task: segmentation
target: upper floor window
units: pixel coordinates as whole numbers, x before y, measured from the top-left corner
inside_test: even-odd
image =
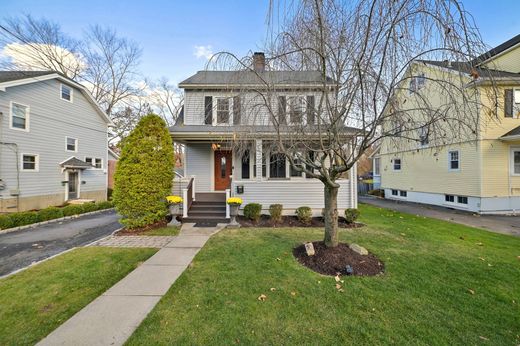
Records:
[[[76,138],[66,137],[66,150],[68,151],[77,152],[77,147],[78,141]]]
[[[72,88],[64,84],[61,84],[61,99],[64,100],[71,102],[72,102],[72,95],[73,93]]]
[[[315,124],[316,122],[315,98],[314,95],[310,95],[306,97],[306,108],[307,120],[307,124]]]
[[[397,158],[393,160],[393,170],[396,171],[400,171],[402,167],[402,163],[400,158]]]
[[[419,141],[421,146],[427,146],[429,143],[429,130],[427,126],[422,126],[419,130]]]
[[[11,114],[10,125],[10,129],[16,129],[20,130],[29,131],[29,108],[28,106],[12,102],[11,103],[11,109],[10,116]]]
[[[448,153],[449,165],[449,170],[459,170],[460,164],[459,159],[460,161],[459,155],[460,157],[458,149],[453,151],[449,151]]]
[[[285,96],[284,96],[278,96],[278,124],[280,125],[284,125],[288,122],[286,120],[287,100]]]
[[[230,100],[227,98],[218,98],[217,101],[217,124],[225,124],[229,123],[230,105],[229,106]]]
[[[418,91],[419,90],[425,86],[426,80],[425,75],[426,74],[422,73],[416,76],[412,76],[410,79],[409,86],[409,93],[411,94]]]
[[[303,97],[299,96],[291,96],[293,97],[289,97],[289,107],[290,123],[293,124],[301,124],[303,120],[303,116],[305,109],[305,101]]]
[[[39,159],[38,155],[32,154],[22,154],[22,170],[25,171],[38,171],[39,167]]]

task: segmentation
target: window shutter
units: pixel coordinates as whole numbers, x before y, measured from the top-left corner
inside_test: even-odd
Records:
[[[213,113],[212,100],[212,96],[205,96],[205,117],[204,124],[208,125],[212,125]]]
[[[278,99],[278,121],[280,125],[286,125],[286,97],[284,96],[279,96]]]
[[[237,125],[241,124],[241,100],[240,96],[236,96],[234,97],[233,98],[233,124]]]
[[[513,117],[513,89],[506,89],[505,92],[504,103],[505,117]]]
[[[315,97],[312,95],[308,96],[307,97],[306,102],[307,124],[315,124]]]

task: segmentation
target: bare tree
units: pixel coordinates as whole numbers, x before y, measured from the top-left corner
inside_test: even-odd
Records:
[[[475,58],[483,52],[485,47],[471,18],[458,0],[302,0],[301,2],[291,1],[271,2],[270,18],[272,39],[267,45],[271,71],[256,71],[248,59],[238,59],[229,53],[220,53],[217,59],[220,68],[225,65],[234,70],[249,70],[261,87],[241,90],[245,94],[253,92],[257,95],[247,100],[249,112],[243,112],[242,124],[233,143],[238,150],[266,126],[273,127],[272,149],[286,156],[292,169],[322,182],[324,186],[325,245],[333,247],[338,245],[338,221],[337,200],[339,185],[337,181],[349,171],[368,148],[386,138],[394,139],[394,145],[417,149],[417,144],[426,139],[439,145],[447,144],[451,138],[476,138],[479,122],[479,107],[483,107],[480,96],[471,85],[474,78],[485,78],[488,71],[476,68]],[[293,97],[289,100],[284,98],[283,80],[278,80],[272,72],[281,70],[319,73],[321,86],[315,89],[315,98]],[[426,60],[455,61],[463,67],[458,72],[448,67],[433,68]],[[435,89],[437,97],[431,99],[427,93]],[[307,74],[303,73],[301,79],[305,84]],[[427,70],[426,74],[419,73],[423,67]]]
[[[12,17],[7,19],[1,24],[0,37],[0,42],[3,47],[3,54],[4,58],[1,62],[2,68],[9,69],[13,68],[31,70],[51,70],[59,72],[75,80],[85,68],[85,63],[79,52],[80,42],[70,37],[62,31],[59,25],[44,19],[36,19],[29,15],[25,15],[20,17]]]
[[[170,83],[168,79],[162,77],[158,82],[150,85],[150,94],[146,97],[150,98],[150,102],[156,113],[163,118],[169,126],[175,125],[183,106],[183,93],[174,85]]]
[[[117,111],[113,112],[111,118],[115,125],[112,129],[112,135],[109,140],[109,144],[113,144],[117,143],[128,135],[134,128],[142,117],[148,114],[153,113],[153,111],[149,104],[144,100],[138,97],[137,100],[132,102],[130,106],[123,107],[117,109]]]

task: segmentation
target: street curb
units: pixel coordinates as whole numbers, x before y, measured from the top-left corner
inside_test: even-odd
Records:
[[[79,248],[92,246],[91,245],[94,243],[103,239],[107,238],[111,236],[116,232],[124,228],[122,227],[112,232],[111,234],[93,241],[81,246],[76,246],[72,248],[63,251],[59,253],[55,254],[51,256],[30,264],[25,267],[21,268],[18,269],[10,273],[0,276],[0,280],[1,280],[8,277],[23,271],[41,263],[59,256]],[[86,214],[81,214],[84,215]]]
[[[44,221],[27,225],[0,230],[0,235],[10,233],[27,229],[32,228],[43,225],[52,224],[58,222],[66,221],[68,220],[80,218],[80,217],[85,216],[102,213],[102,212],[114,210],[116,208],[109,208],[107,209],[99,210],[91,212],[63,217],[61,218]]]

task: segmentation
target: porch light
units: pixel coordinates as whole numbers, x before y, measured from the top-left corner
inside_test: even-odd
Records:
[[[211,147],[213,148],[211,149],[215,151],[220,149],[221,147],[221,145],[216,143],[212,143]]]

